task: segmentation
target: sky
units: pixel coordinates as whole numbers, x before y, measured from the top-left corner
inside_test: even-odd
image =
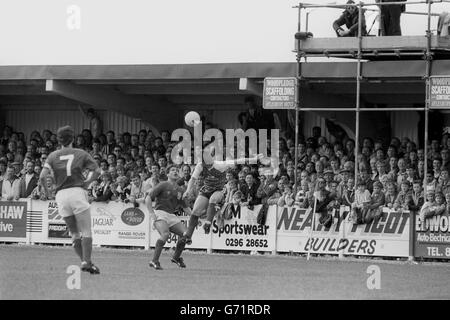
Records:
[[[0,17],[1,43],[0,65],[129,64],[175,64],[198,63],[266,62],[295,62],[294,36],[298,26],[298,9],[294,9],[298,1],[284,0],[79,0],[0,0]],[[315,37],[336,37],[331,24],[341,14],[342,9],[321,9],[309,9],[309,31],[313,32]],[[426,28],[426,16],[414,16],[402,15],[402,35],[424,35]],[[450,11],[450,3],[433,4],[433,12]],[[407,5],[407,11],[426,12],[426,5]],[[377,12],[366,12],[369,29],[376,16]],[[309,0],[315,4],[331,3],[323,0]],[[378,23],[374,23],[371,34],[377,34]],[[433,18],[432,25],[436,30],[437,18]],[[336,4],[344,4],[346,0],[335,0]],[[304,30],[305,14],[302,18]]]

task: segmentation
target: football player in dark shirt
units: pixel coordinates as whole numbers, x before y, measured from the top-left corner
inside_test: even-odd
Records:
[[[181,206],[187,214],[191,215],[191,210],[183,199],[183,189],[177,182],[179,178],[178,169],[175,165],[170,165],[166,170],[168,181],[162,181],[149,191],[149,195],[152,201],[155,201],[154,209],[149,205],[149,211],[154,214],[154,227],[158,230],[160,237],[156,242],[153,258],[149,265],[158,270],[162,269],[159,260],[161,252],[166,242],[169,238],[171,232],[179,236],[176,246],[176,248],[171,261],[184,269],[186,266],[181,256],[186,244],[186,236],[184,235],[186,228],[179,217],[174,214],[177,209]]]
[[[233,168],[239,163],[255,161],[262,159],[264,155],[260,154],[255,157],[221,161],[219,160],[214,160],[212,164],[207,164],[204,162],[199,162],[196,166],[189,182],[187,189],[182,198],[187,198],[192,191],[193,188],[197,179],[203,177],[204,183],[194,204],[187,231],[185,234],[187,239],[187,243],[191,243],[191,238],[200,217],[206,209],[207,217],[203,227],[207,235],[210,231],[210,227],[216,213],[216,206],[223,198],[223,189],[226,182],[226,173],[229,169]],[[214,149],[212,149],[212,153],[214,153]]]
[[[58,129],[57,134],[57,138],[62,148],[53,152],[49,155],[40,175],[40,181],[47,195],[49,191],[45,180],[49,175],[53,177],[56,184],[56,200],[59,212],[63,217],[71,234],[73,243],[74,250],[81,260],[81,270],[94,274],[100,273],[99,268],[91,262],[92,244],[90,204],[89,204],[86,190],[88,185],[99,176],[100,170],[97,164],[90,154],[83,150],[71,147],[74,139],[74,130],[69,126],[65,126]],[[87,179],[83,176],[83,170],[90,170]]]

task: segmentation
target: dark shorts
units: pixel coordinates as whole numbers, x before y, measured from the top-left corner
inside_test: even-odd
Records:
[[[199,191],[199,195],[206,197],[207,199],[211,199],[210,198],[214,192],[221,191],[224,189],[222,188],[217,188],[204,185],[204,186],[201,187]]]

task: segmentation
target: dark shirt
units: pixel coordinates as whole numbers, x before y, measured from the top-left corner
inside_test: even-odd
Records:
[[[180,206],[187,207],[187,206],[183,200],[182,201],[183,189],[176,184],[172,184],[171,182],[166,181],[160,183],[156,186],[150,191],[150,196],[152,200],[156,200],[155,206],[155,210],[162,210],[169,213],[173,214]]]
[[[250,188],[247,184],[242,185],[242,187],[241,191],[243,194],[244,201],[248,201],[249,203],[249,205],[256,205],[261,204],[261,197],[260,199],[257,195],[258,186],[255,182]]]
[[[342,14],[338,19],[334,21],[333,25],[333,29],[337,32],[341,27],[341,26],[345,25],[349,31],[348,37],[349,36],[358,36],[358,26],[359,14],[358,10],[359,9],[355,10],[353,14],[350,14],[350,12],[346,10],[342,13]],[[362,36],[364,36],[367,34],[366,27],[366,23],[364,15],[364,11],[363,10],[362,19],[362,24],[361,28]]]
[[[56,191],[68,188],[77,187],[84,187],[85,178],[83,175],[83,170],[87,168],[92,171],[96,170],[99,167],[90,154],[83,150],[74,148],[64,148],[53,152],[48,156],[47,161],[44,166],[52,170],[54,174],[56,187]]]

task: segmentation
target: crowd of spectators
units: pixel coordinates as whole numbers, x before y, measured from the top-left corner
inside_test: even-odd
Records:
[[[411,210],[417,212],[423,219],[446,212],[450,204],[450,143],[449,134],[445,133],[440,140],[432,140],[429,146],[428,159],[429,168],[425,177],[424,150],[417,147],[416,143],[408,138],[393,138],[388,145],[368,137],[361,139],[360,150],[356,159],[354,155],[355,143],[352,139],[330,143],[320,132],[320,128],[315,127],[313,136],[298,144],[297,182],[295,178],[294,154],[295,148],[293,139],[280,139],[280,167],[276,174],[260,165],[243,164],[228,172],[226,178],[224,204],[218,218],[225,218],[239,206],[247,206],[251,209],[257,205],[298,206],[302,208],[315,207],[315,212],[320,214],[319,222],[327,227],[333,223],[333,210],[343,205],[351,208],[351,219],[354,223],[363,224],[379,218],[382,213],[381,208],[386,207],[397,210]],[[119,201],[138,205],[144,201],[148,191],[158,183],[167,179],[165,169],[172,163],[171,152],[176,143],[170,141],[171,133],[165,130],[158,137],[150,130],[141,130],[136,133],[116,133],[110,130],[94,139],[89,129],[84,129],[76,138],[74,146],[88,151],[98,163],[101,170],[100,178],[89,186],[89,201]],[[57,148],[56,134],[48,130],[32,132],[28,140],[23,134],[6,125],[0,140],[0,184],[2,200],[13,200],[30,197],[34,199],[53,200],[55,196],[52,178],[46,181],[52,193],[46,194],[40,184],[38,177],[48,154]],[[186,187],[195,165],[184,164],[179,166],[179,185]],[[188,200],[192,206],[196,196],[195,191]],[[358,165],[358,176],[355,180],[355,161]],[[203,182],[199,179],[197,190]]]

